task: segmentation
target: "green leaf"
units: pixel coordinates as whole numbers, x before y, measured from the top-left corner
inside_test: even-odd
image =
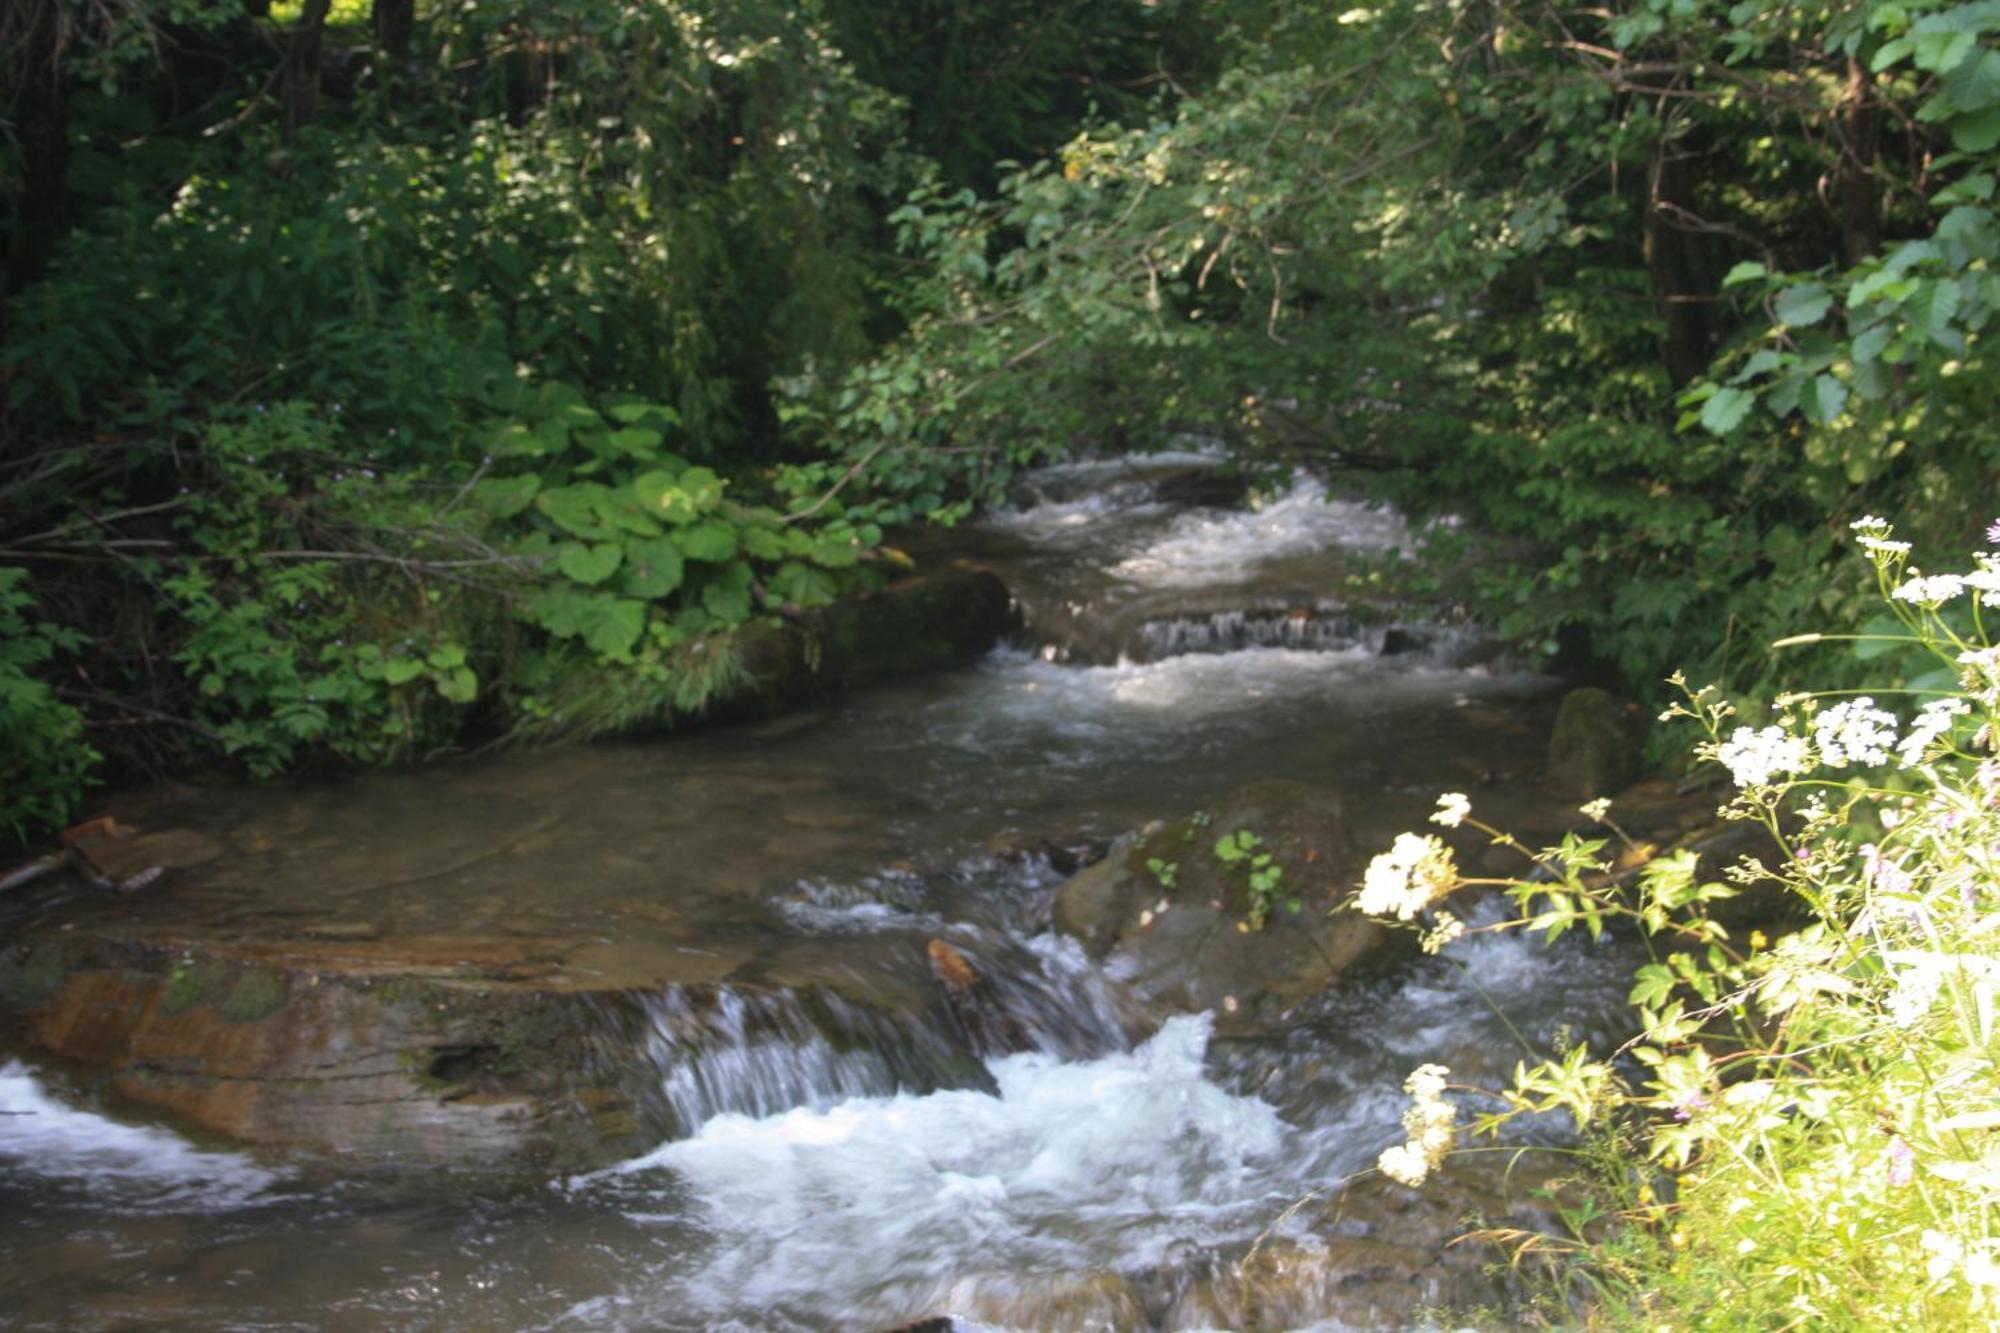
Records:
[[[478,683],[476,675],[470,668],[461,666],[451,670],[437,679],[436,688],[439,695],[449,702],[463,704],[470,704],[477,695]]]
[[[1803,410],[1808,419],[1819,424],[1825,424],[1838,416],[1845,405],[1848,393],[1845,385],[1828,373],[1815,376],[1807,388],[1802,403]]]
[[[644,631],[646,604],[640,601],[598,594],[587,601],[582,608],[578,620],[586,644],[604,658],[621,658],[627,656]]]
[[[539,478],[533,474],[509,478],[486,478],[474,485],[470,495],[471,502],[476,509],[492,517],[502,519],[511,517],[526,509],[535,498],[541,484]]]
[[[815,607],[830,604],[837,595],[837,589],[832,579],[821,571],[801,562],[787,560],[772,576],[769,582],[771,594],[782,602],[801,607]]]
[[[578,583],[594,585],[604,582],[618,569],[623,560],[624,552],[621,546],[608,543],[587,547],[579,543],[567,543],[559,550],[557,564],[562,573]]]
[[[712,510],[720,500],[725,483],[709,468],[691,467],[679,472],[662,469],[645,472],[632,483],[632,493],[646,513],[676,525],[685,524]]]
[[[1975,112],[1953,118],[1950,127],[1954,148],[1961,152],[1972,153],[1985,153],[2000,143],[2000,106],[1987,106]]]
[[[713,573],[701,589],[702,606],[720,620],[730,623],[739,623],[749,618],[752,610],[751,589],[754,574],[747,562],[733,561]]]
[[[391,686],[402,685],[423,675],[425,671],[425,664],[419,659],[403,657],[389,658],[383,665],[382,677]]]
[[[631,596],[651,599],[665,596],[679,587],[683,580],[684,566],[681,552],[673,540],[662,537],[628,542],[626,546],[625,574],[622,583],[622,590]]]
[[[716,562],[731,560],[738,550],[736,531],[733,526],[720,519],[710,518],[683,529],[674,535],[684,556],[693,560]]]
[[[591,539],[602,539],[613,535],[601,520],[598,503],[605,490],[600,484],[587,482],[543,490],[534,502],[537,509],[564,530],[576,536]]]
[[[1711,434],[1726,435],[1740,425],[1755,401],[1754,393],[1740,388],[1722,387],[1702,406],[1699,421]]]
[[[1776,317],[1785,325],[1796,328],[1814,325],[1826,316],[1832,305],[1832,295],[1823,284],[1812,282],[1786,289],[1775,300]]]
[[[1726,290],[1765,278],[1770,272],[1764,264],[1752,261],[1744,261],[1734,265],[1725,276],[1721,287]]]
[[[636,458],[649,456],[659,448],[664,439],[660,431],[646,427],[628,426],[609,432],[608,443],[615,449]]]

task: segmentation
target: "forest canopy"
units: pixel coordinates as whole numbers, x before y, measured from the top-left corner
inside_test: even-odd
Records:
[[[23,838],[68,819],[85,784],[218,763],[263,776],[326,758],[387,763],[492,738],[594,735],[693,710],[733,686],[736,631],[871,586],[897,565],[884,533],[998,498],[1023,467],[1082,448],[1155,448],[1191,432],[1225,440],[1244,465],[1358,470],[1413,514],[1460,513],[1506,557],[1482,562],[1479,608],[1521,647],[1594,664],[1645,693],[1672,668],[1751,685],[1777,672],[1765,645],[1802,625],[1851,629],[1874,613],[1846,551],[1854,518],[1888,514],[1922,560],[1966,547],[1992,517],[1998,450],[1983,332],[1995,302],[2000,4],[1735,4],[1650,0],[1606,6],[1417,0],[1343,9],[1273,0],[907,0],[420,3],[415,0],[20,0],[0,14],[0,732],[7,827]],[[1836,680],[1853,655],[1827,644],[1798,662]]]

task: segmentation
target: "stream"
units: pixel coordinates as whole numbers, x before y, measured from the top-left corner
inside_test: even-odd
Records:
[[[423,770],[236,793],[160,792],[176,823],[262,849],[240,883],[218,873],[186,899],[197,925],[221,933],[269,923],[287,909],[255,893],[311,877],[316,911],[355,928],[412,936],[480,923],[520,936],[587,935],[560,967],[639,997],[620,1058],[646,1083],[654,1146],[616,1165],[547,1178],[348,1169],[319,1157],[233,1150],[126,1107],[22,1046],[0,1068],[0,1323],[19,1328],[881,1330],[946,1315],[963,1327],[1203,1327],[1218,1317],[1186,1293],[1267,1233],[1287,1234],[1289,1206],[1362,1170],[1400,1136],[1404,1077],[1435,1060],[1462,1082],[1500,1086],[1526,1049],[1614,1032],[1631,962],[1618,946],[1487,935],[1301,1006],[1282,1034],[1223,1040],[1203,1013],[1142,1021],[1112,975],[1050,926],[1050,899],[1075,861],[1150,820],[1180,816],[1253,779],[1283,775],[1341,789],[1361,857],[1422,822],[1441,790],[1461,790],[1501,821],[1536,771],[1559,684],[1512,668],[1446,610],[1394,604],[1369,614],[1355,595],[1378,557],[1414,543],[1399,516],[1302,480],[1250,509],[1181,491],[1213,461],[1196,454],[1075,464],[1036,473],[1016,505],[936,541],[1000,573],[1019,597],[1028,630],[966,669],[859,690],[775,722],[718,726],[680,738],[500,755]],[[847,975],[858,990],[930,987],[922,941],[945,939],[989,981],[996,1028],[973,1066],[922,1023],[821,997],[808,1014],[782,987],[789,979]],[[648,970],[661,951],[755,959],[764,984],[699,1005]],[[500,825],[519,837],[505,856],[485,850]]]

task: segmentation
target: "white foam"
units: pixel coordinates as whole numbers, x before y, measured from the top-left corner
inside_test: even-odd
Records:
[[[245,1206],[267,1191],[280,1177],[239,1154],[203,1151],[164,1129],[123,1124],[100,1115],[68,1106],[51,1096],[31,1071],[17,1060],[0,1067],[0,1158],[13,1170],[51,1180],[71,1180],[90,1186],[95,1203],[223,1209]]]
[[[1378,551],[1411,546],[1412,536],[1401,515],[1389,507],[1329,496],[1321,483],[1301,474],[1285,494],[1249,511],[1193,511],[1174,521],[1165,533],[1112,568],[1124,579],[1149,586],[1182,587],[1222,584],[1238,580],[1271,561],[1338,549]]]
[[[691,1139],[673,1142],[605,1174],[625,1178],[667,1171],[704,1203],[719,1237],[699,1284],[703,1297],[735,1307],[823,1299],[830,1278],[849,1291],[942,1298],[971,1255],[987,1266],[1019,1271],[1158,1262],[1173,1243],[1227,1237],[1283,1207],[1269,1170],[1287,1135],[1274,1109],[1255,1098],[1233,1095],[1205,1078],[1201,1068],[1211,1025],[1206,1015],[1170,1019],[1152,1041],[1129,1053],[1069,1064],[1038,1054],[1008,1056],[989,1063],[998,1092],[956,1091],[868,1098],[765,1117],[718,1115]]]

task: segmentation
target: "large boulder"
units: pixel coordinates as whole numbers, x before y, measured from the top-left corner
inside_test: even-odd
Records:
[[[1603,689],[1588,687],[1571,690],[1562,700],[1549,738],[1544,785],[1561,796],[1581,801],[1617,794],[1637,780],[1643,767],[1644,727],[1636,706],[1618,700]]]
[[[1134,998],[1157,1019],[1179,1012],[1212,1011],[1220,1033],[1234,1035],[1268,1030],[1289,1008],[1363,969],[1404,952],[1378,924],[1335,906],[1352,886],[1354,858],[1340,796],[1331,790],[1297,782],[1271,779],[1239,790],[1211,809],[1154,825],[1114,846],[1107,857],[1068,880],[1053,903],[1056,928],[1077,938],[1127,983]],[[1283,873],[1267,915],[1258,929],[1249,860],[1226,861],[1217,852],[1218,841],[1247,830],[1257,839],[1253,854],[1268,854]]]

